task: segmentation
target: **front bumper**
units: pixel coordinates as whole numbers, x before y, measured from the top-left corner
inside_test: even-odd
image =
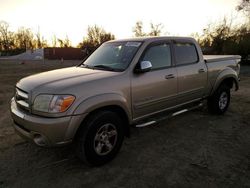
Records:
[[[14,121],[14,127],[18,134],[26,139],[28,139],[34,142],[40,146],[50,146],[63,145],[71,142],[78,128],[79,127],[84,116],[70,116],[54,118],[50,118],[33,115],[22,110],[18,108],[14,99],[14,97],[11,101],[11,115]]]

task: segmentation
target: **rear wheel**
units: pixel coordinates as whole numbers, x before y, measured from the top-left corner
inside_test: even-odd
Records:
[[[113,159],[119,151],[123,141],[124,137],[123,123],[120,117],[116,113],[109,111],[101,111],[91,115],[85,123],[83,124],[78,133],[76,142],[76,152],[78,157],[82,160],[92,165],[98,166],[106,163]]]
[[[208,108],[211,113],[216,114],[222,114],[226,112],[229,106],[230,102],[230,89],[227,85],[223,84],[217,89],[213,95],[214,96],[209,97],[208,102]]]

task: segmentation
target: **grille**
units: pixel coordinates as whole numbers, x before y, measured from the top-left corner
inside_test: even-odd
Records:
[[[28,93],[18,88],[16,88],[16,92],[15,97],[16,102],[19,107],[24,110],[29,111],[30,109],[28,94]]]

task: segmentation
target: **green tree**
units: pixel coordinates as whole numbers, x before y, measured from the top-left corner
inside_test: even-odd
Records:
[[[58,38],[57,40],[59,44],[59,45],[62,49],[64,46],[64,48],[71,47],[71,42],[68,37],[67,34],[65,38],[66,39],[60,39]]]
[[[220,23],[216,23],[218,24],[213,23],[208,25],[203,31],[203,34],[198,37],[198,41],[203,49],[203,53],[208,54],[229,54],[237,54],[241,55],[243,59],[247,59],[246,58],[250,53],[250,29],[248,24],[244,24],[240,26],[234,27],[232,27],[232,21],[227,21],[229,20],[225,19]]]
[[[162,32],[163,26],[161,23],[157,24],[150,23],[150,26],[151,30],[148,35],[151,36],[160,36]]]
[[[108,33],[102,28],[96,25],[92,26],[89,26],[87,30],[87,38],[86,36],[85,41],[87,41],[94,45],[94,46],[98,46],[107,41],[112,40],[115,38],[113,34],[109,33]]]
[[[237,7],[235,8],[239,11],[243,11],[247,16],[250,16],[250,0],[241,0],[241,1]]]
[[[38,30],[35,35],[36,37],[36,48],[40,49],[41,48],[43,47],[41,36],[40,31],[40,27],[38,27]]]
[[[54,34],[51,39],[52,47],[57,47],[57,40],[58,42],[56,35]]]
[[[160,36],[162,32],[163,26],[161,23],[157,24],[150,23],[150,32],[148,33],[144,32],[143,29],[143,22],[141,21],[137,21],[132,31],[133,31],[135,37],[153,36]]]
[[[14,45],[14,41],[13,32],[9,31],[9,25],[8,23],[4,21],[0,21],[0,48],[1,46],[0,50],[10,50],[12,49]]]
[[[147,33],[143,32],[143,25],[142,21],[137,21],[134,28],[133,27],[133,32],[135,37],[142,37],[147,35],[145,34]]]
[[[40,32],[40,28],[39,26],[37,32],[33,35],[35,36],[34,40],[34,44],[35,48],[39,49],[44,48],[49,46],[47,40],[45,40],[43,36],[42,36]]]
[[[96,25],[92,26],[88,26],[87,32],[87,36],[82,40],[84,41],[80,43],[79,42],[78,47],[81,47],[84,51],[86,55],[89,55],[91,53],[103,43],[110,40],[114,40],[115,38],[115,37],[112,33],[106,32],[103,28]]]
[[[16,33],[15,34],[15,47],[21,49],[34,49],[35,47],[34,35],[30,29],[28,28],[20,27]]]
[[[237,46],[238,48],[237,54],[243,55],[242,56],[244,60],[247,56],[248,55],[250,55],[250,30],[249,26],[245,25],[242,26],[238,29],[237,29],[235,33],[236,33],[238,44]]]

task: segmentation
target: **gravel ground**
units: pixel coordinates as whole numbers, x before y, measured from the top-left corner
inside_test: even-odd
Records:
[[[15,83],[22,77],[39,72],[74,65],[80,63],[75,61],[67,61],[63,63],[59,61],[31,62],[5,61],[1,60],[0,65],[0,177],[0,187],[103,187],[200,187],[250,187],[250,67],[242,66],[240,89],[238,92],[232,92],[232,100],[228,111],[222,116],[215,116],[208,113],[206,107],[177,116],[153,126],[138,129],[132,127],[131,138],[126,139],[118,156],[111,162],[101,167],[90,167],[83,164],[75,157],[71,146],[56,148],[41,148],[20,138],[13,130],[8,105],[10,99],[13,95]]]

